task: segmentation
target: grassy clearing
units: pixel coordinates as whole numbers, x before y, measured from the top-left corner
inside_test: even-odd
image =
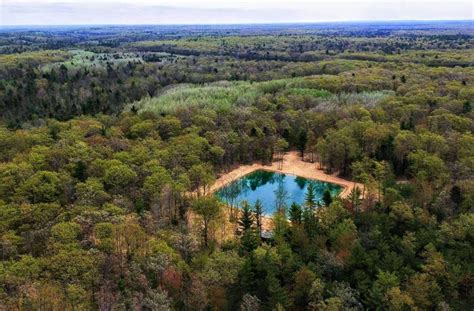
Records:
[[[56,69],[63,65],[69,70],[76,71],[76,70],[85,68],[90,69],[104,69],[108,66],[116,66],[131,63],[158,62],[162,63],[167,62],[171,62],[180,57],[164,52],[127,52],[105,53],[98,53],[77,49],[73,50],[65,51],[58,55],[67,55],[62,58],[58,58],[58,56],[49,62],[45,62],[41,69],[44,71],[48,71],[52,69]]]
[[[326,111],[331,110],[337,107],[349,106],[354,105],[359,105],[363,106],[367,108],[374,108],[387,98],[395,95],[395,92],[388,90],[381,91],[373,91],[357,93],[348,93],[332,94],[326,97],[317,99],[316,101],[317,103],[315,110],[322,111]]]
[[[101,68],[106,66],[107,64],[114,65],[131,62],[139,63],[143,62],[142,57],[136,53],[96,53],[88,51],[82,50],[72,50],[68,52],[70,52],[72,56],[69,60],[45,65],[43,68],[45,70],[49,70],[52,68],[56,68],[62,65],[66,66],[69,69],[75,69],[87,67],[94,67]]]
[[[393,95],[393,91],[369,91],[357,93],[332,93],[322,88],[320,81],[325,78],[332,80],[332,76],[316,76],[314,77],[290,78],[257,83],[243,82],[231,82],[225,81],[202,85],[182,84],[166,90],[156,97],[143,99],[127,106],[130,108],[132,105],[142,111],[152,111],[158,113],[167,113],[174,112],[183,108],[194,107],[222,109],[226,110],[234,106],[252,106],[263,94],[279,94],[292,97],[299,96],[312,103],[316,109],[329,110],[348,105],[360,105],[368,107],[374,107],[388,97]]]
[[[293,95],[308,97],[322,98],[326,98],[331,96],[333,94],[325,90],[306,88],[291,88],[288,90],[288,94]]]
[[[174,87],[167,90],[157,97],[151,98],[146,98],[133,104],[144,111],[171,112],[188,106],[211,107],[226,109],[232,107],[233,105],[253,103],[261,92],[248,82],[219,82],[201,86],[185,84]]]

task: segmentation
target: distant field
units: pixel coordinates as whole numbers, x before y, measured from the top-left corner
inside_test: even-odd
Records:
[[[57,62],[64,62],[72,56],[70,52],[58,50],[45,50],[43,51],[37,51],[29,52],[14,54],[4,54],[0,55],[0,66],[4,69],[8,69],[19,65],[25,63],[40,65]]]
[[[42,67],[43,70],[49,70],[52,68],[56,68],[62,65],[69,69],[86,68],[94,67],[95,68],[102,68],[109,65],[114,66],[123,64],[132,63],[158,62],[172,61],[178,57],[165,52],[121,52],[99,53],[77,49],[78,50],[71,50],[63,53],[69,53],[70,57],[66,60],[58,62],[50,62]]]
[[[45,70],[49,70],[53,67],[58,67],[63,65],[70,69],[85,67],[102,67],[108,64],[113,65],[130,62],[143,63],[143,58],[139,54],[133,53],[96,53],[88,51],[82,50],[71,50],[72,57],[66,61],[62,62],[46,64],[43,68]]]
[[[338,59],[364,60],[378,62],[422,63],[431,66],[446,66],[450,67],[459,66],[467,67],[473,65],[474,54],[471,48],[474,43],[472,39],[461,40],[455,43],[451,42],[440,43],[436,38],[428,37],[419,38],[415,41],[408,37],[375,37],[371,38],[351,37],[312,36],[306,35],[294,35],[292,36],[255,36],[235,37],[237,36],[186,38],[171,40],[142,41],[131,43],[128,47],[143,51],[166,52],[187,55],[228,55],[245,59],[274,59],[290,61],[314,61]]]

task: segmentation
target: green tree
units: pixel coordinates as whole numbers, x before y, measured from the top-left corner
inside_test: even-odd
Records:
[[[88,205],[99,206],[106,202],[110,198],[109,194],[105,191],[104,186],[101,180],[97,178],[92,177],[85,180],[87,181],[81,182],[76,184],[76,190],[77,202],[84,205]]]
[[[276,154],[276,159],[278,162],[278,169],[282,170],[283,162],[284,156],[283,158],[284,152],[288,147],[289,144],[288,143],[285,139],[281,138],[279,138],[276,142],[274,147],[274,151]]]
[[[359,187],[355,186],[351,191],[348,198],[350,200],[353,211],[357,213],[360,211],[361,202],[362,192]]]
[[[295,301],[295,305],[299,308],[303,309],[309,304],[310,300],[310,294],[313,283],[317,278],[314,272],[309,269],[305,266],[297,271],[294,276],[294,287],[292,292],[294,301]]]
[[[425,179],[433,183],[436,187],[440,187],[446,182],[449,177],[449,174],[446,167],[444,161],[437,156],[428,153],[420,150],[409,154],[408,158],[411,163],[410,168],[412,176],[416,177],[420,179]]]
[[[159,166],[154,168],[152,174],[144,179],[143,188],[150,202],[156,202],[160,200],[163,191],[165,186],[172,184],[172,179],[168,171],[164,168]]]
[[[262,231],[262,224],[263,210],[263,206],[260,200],[257,199],[254,206],[255,220],[257,230],[259,235],[261,235]]]
[[[347,176],[352,161],[358,158],[360,154],[360,147],[357,141],[353,136],[353,131],[348,127],[336,131],[332,130],[328,131],[325,139],[319,141],[317,149],[321,155],[323,161],[326,165],[328,171],[339,170],[343,176]]]
[[[76,164],[74,170],[74,172],[72,176],[78,179],[79,181],[84,182],[87,178],[87,165],[81,160],[79,160]]]
[[[242,248],[245,253],[249,253],[256,249],[258,245],[258,239],[254,225],[254,216],[252,212],[251,208],[247,201],[243,201],[241,204],[241,213],[240,217],[238,221],[239,226],[242,232],[241,241]]]
[[[205,196],[209,187],[215,180],[214,174],[212,168],[208,165],[202,164],[198,164],[192,166],[188,173],[192,188],[196,192],[198,196],[202,194]]]
[[[251,230],[254,226],[254,217],[249,204],[247,201],[242,201],[241,204],[241,213],[240,217],[238,221],[240,229],[244,232],[248,230]]]
[[[377,278],[372,287],[370,291],[370,295],[372,299],[372,303],[375,305],[382,305],[384,301],[385,296],[391,289],[399,286],[399,280],[397,276],[393,273],[382,271],[378,271]]]
[[[26,197],[31,203],[52,202],[59,200],[63,184],[62,183],[59,174],[55,172],[45,171],[38,171],[29,178],[22,184],[18,190],[18,192],[22,197]]]
[[[67,244],[70,243],[76,242],[76,240],[81,230],[80,226],[78,224],[71,222],[62,222],[55,225],[51,228],[51,232],[52,240],[57,243]]]
[[[119,162],[106,167],[104,173],[103,179],[105,184],[109,189],[113,189],[118,190],[129,185],[135,181],[137,177],[137,173],[127,165]]]
[[[329,207],[333,200],[331,193],[329,189],[325,189],[324,194],[323,192],[323,197],[322,199],[325,205],[325,206]]]
[[[317,203],[316,198],[316,191],[315,186],[313,182],[309,182],[307,189],[307,191],[305,197],[305,204],[307,208],[314,211],[316,207]]]
[[[307,208],[306,207],[303,211],[302,221],[306,234],[311,238],[315,238],[318,233],[319,229],[319,225],[318,220],[314,211],[314,210]]]
[[[203,197],[200,197],[195,200],[192,207],[194,212],[201,218],[202,224],[202,234],[204,242],[206,249],[209,245],[209,231],[213,221],[217,220],[221,215],[221,205],[219,201],[215,197],[211,196],[207,196]]]
[[[303,212],[301,206],[298,204],[294,202],[293,202],[290,208],[289,213],[289,218],[293,225],[297,225],[301,224],[302,220],[302,216]]]

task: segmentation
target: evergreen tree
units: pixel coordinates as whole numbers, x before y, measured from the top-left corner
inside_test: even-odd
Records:
[[[298,224],[300,224],[302,220],[302,213],[303,213],[302,209],[300,205],[294,202],[293,202],[290,208],[289,214],[290,218],[291,221],[293,225]]]
[[[361,203],[361,197],[362,193],[359,187],[354,187],[350,193],[349,196],[349,200],[350,200],[353,211],[357,213],[359,210]]]
[[[247,258],[244,263],[239,273],[239,283],[240,287],[245,289],[249,294],[254,294],[258,288],[256,283],[260,280],[256,276],[256,265],[254,256],[251,252]]]
[[[240,228],[243,232],[245,232],[253,228],[254,222],[253,216],[250,205],[247,201],[243,201],[241,204],[241,215],[238,221]]]
[[[87,168],[86,164],[82,161],[81,160],[76,163],[73,174],[73,177],[77,178],[79,181],[84,182],[87,178]]]
[[[288,304],[288,296],[285,290],[281,285],[278,279],[273,273],[269,272],[266,277],[265,282],[267,286],[267,290],[269,295],[268,300],[268,306],[273,309],[279,305],[283,306],[283,311]]]
[[[325,206],[329,206],[332,202],[333,201],[332,196],[329,190],[330,189],[326,189],[323,194],[323,201],[325,205]]]
[[[289,228],[288,221],[286,214],[283,210],[278,210],[280,211],[276,211],[273,215],[273,239],[277,241],[279,241],[277,240],[283,241],[287,233]]]
[[[259,239],[255,231],[255,230],[252,229],[244,232],[241,238],[241,251],[243,255],[246,255],[250,253],[254,250],[259,246]]]
[[[255,231],[254,225],[254,221],[252,211],[250,206],[247,201],[242,201],[241,215],[238,221],[241,231],[242,229],[241,244],[242,250],[244,254],[252,252],[253,250],[257,248],[259,243],[258,238]]]
[[[301,157],[304,157],[304,153],[307,141],[308,141],[307,133],[306,129],[302,129],[298,134],[297,141],[296,143],[299,151],[300,151]]]
[[[308,208],[305,208],[303,212],[302,222],[305,231],[308,236],[308,237],[313,238],[316,236],[318,229],[318,224],[314,211]]]
[[[255,202],[254,209],[256,225],[259,235],[261,235],[262,229],[262,224],[263,208],[262,204],[260,200],[258,200]]]
[[[307,188],[307,191],[305,199],[305,203],[306,207],[312,210],[314,210],[315,209],[317,204],[316,199],[315,186],[313,182],[309,182],[309,184]]]

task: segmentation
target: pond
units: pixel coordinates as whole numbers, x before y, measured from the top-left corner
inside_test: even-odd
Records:
[[[229,205],[234,206],[239,206],[241,202],[245,200],[253,206],[257,200],[261,201],[265,215],[272,215],[278,206],[285,205],[288,209],[293,202],[301,205],[304,204],[308,186],[310,183],[314,184],[316,200],[321,203],[324,192],[328,189],[332,196],[336,196],[342,191],[342,187],[336,184],[285,174],[263,170],[257,170],[232,182],[219,189],[215,194],[220,200]]]

